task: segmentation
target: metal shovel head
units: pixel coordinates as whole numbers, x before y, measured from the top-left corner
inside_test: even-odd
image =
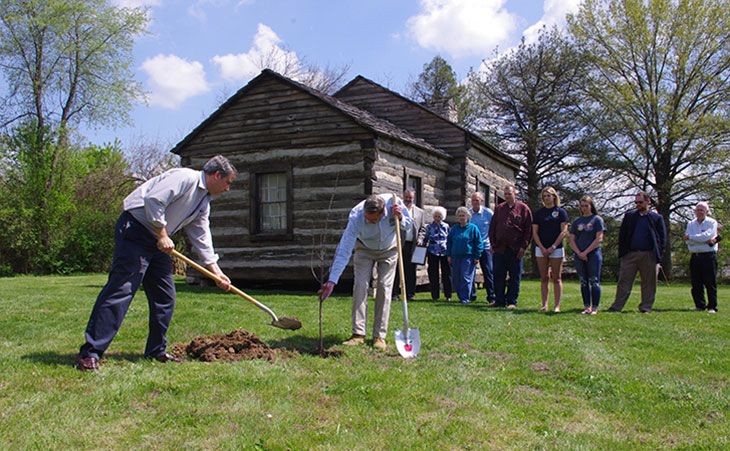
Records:
[[[272,321],[271,325],[280,328],[290,330],[297,330],[302,327],[302,323],[298,319],[289,317],[279,317],[277,321]]]
[[[407,331],[395,330],[395,337],[396,347],[401,356],[405,358],[414,358],[420,352],[420,334],[418,329],[408,329]]]

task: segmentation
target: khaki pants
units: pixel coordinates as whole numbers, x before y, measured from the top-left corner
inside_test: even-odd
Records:
[[[631,293],[633,285],[637,272],[640,274],[641,282],[641,302],[639,306],[639,310],[644,311],[649,311],[652,309],[655,299],[657,283],[657,263],[655,254],[653,250],[650,251],[631,251],[620,259],[620,268],[615,300],[609,310],[622,310]]]
[[[397,249],[393,248],[381,251],[371,250],[358,244],[355,249],[353,260],[354,266],[354,278],[352,316],[352,328],[353,334],[366,336],[367,306],[367,299],[369,283],[373,274],[373,267],[377,268],[377,281],[375,297],[375,311],[373,327],[373,338],[377,337],[385,339],[387,335],[392,289],[397,265]]]

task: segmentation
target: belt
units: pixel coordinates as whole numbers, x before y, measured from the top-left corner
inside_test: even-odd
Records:
[[[716,254],[716,252],[712,251],[708,251],[710,252],[692,252],[692,255],[705,255]]]

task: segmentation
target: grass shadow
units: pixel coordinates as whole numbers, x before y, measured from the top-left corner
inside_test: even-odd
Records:
[[[23,355],[20,359],[47,365],[58,365],[63,366],[67,365],[75,366],[77,353],[62,353],[50,351],[43,352],[36,352]],[[142,354],[123,352],[112,352],[104,355],[102,362],[106,360],[117,361],[123,361],[136,362],[145,358]]]
[[[272,348],[293,351],[303,354],[318,355],[319,340],[318,336],[316,337],[300,335],[296,335],[278,340],[273,340],[267,343]],[[339,345],[342,341],[342,337],[335,335],[325,335],[323,338],[323,346],[326,353],[332,346]]]

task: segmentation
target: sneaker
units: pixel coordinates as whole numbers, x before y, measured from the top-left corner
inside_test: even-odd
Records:
[[[470,301],[468,300],[461,300],[460,303],[464,305],[470,304]]]
[[[444,300],[447,302],[451,302],[451,298],[449,297],[448,297]]]
[[[492,308],[496,308],[501,307],[495,302],[490,302],[487,306],[487,307]]]
[[[560,312],[560,308],[559,306],[555,306],[554,311],[554,313],[558,313]]]
[[[353,334],[350,338],[343,342],[342,344],[346,346],[354,346],[361,345],[365,343],[365,336],[361,335]]]
[[[378,337],[373,340],[373,348],[383,351],[387,350],[387,346],[385,340],[381,338]]]
[[[516,305],[514,304],[508,304],[506,308],[510,310],[512,310],[516,309]]]
[[[596,315],[598,314],[598,310],[596,309],[592,309],[590,313],[590,315]]]
[[[709,308],[708,313],[712,314],[716,314],[717,312],[718,311],[714,309],[710,309]]]
[[[581,310],[581,314],[587,315],[592,313],[592,310],[589,306],[582,311]]]
[[[546,305],[542,305],[541,309],[540,307],[540,312],[547,312],[548,308],[548,306]]]

